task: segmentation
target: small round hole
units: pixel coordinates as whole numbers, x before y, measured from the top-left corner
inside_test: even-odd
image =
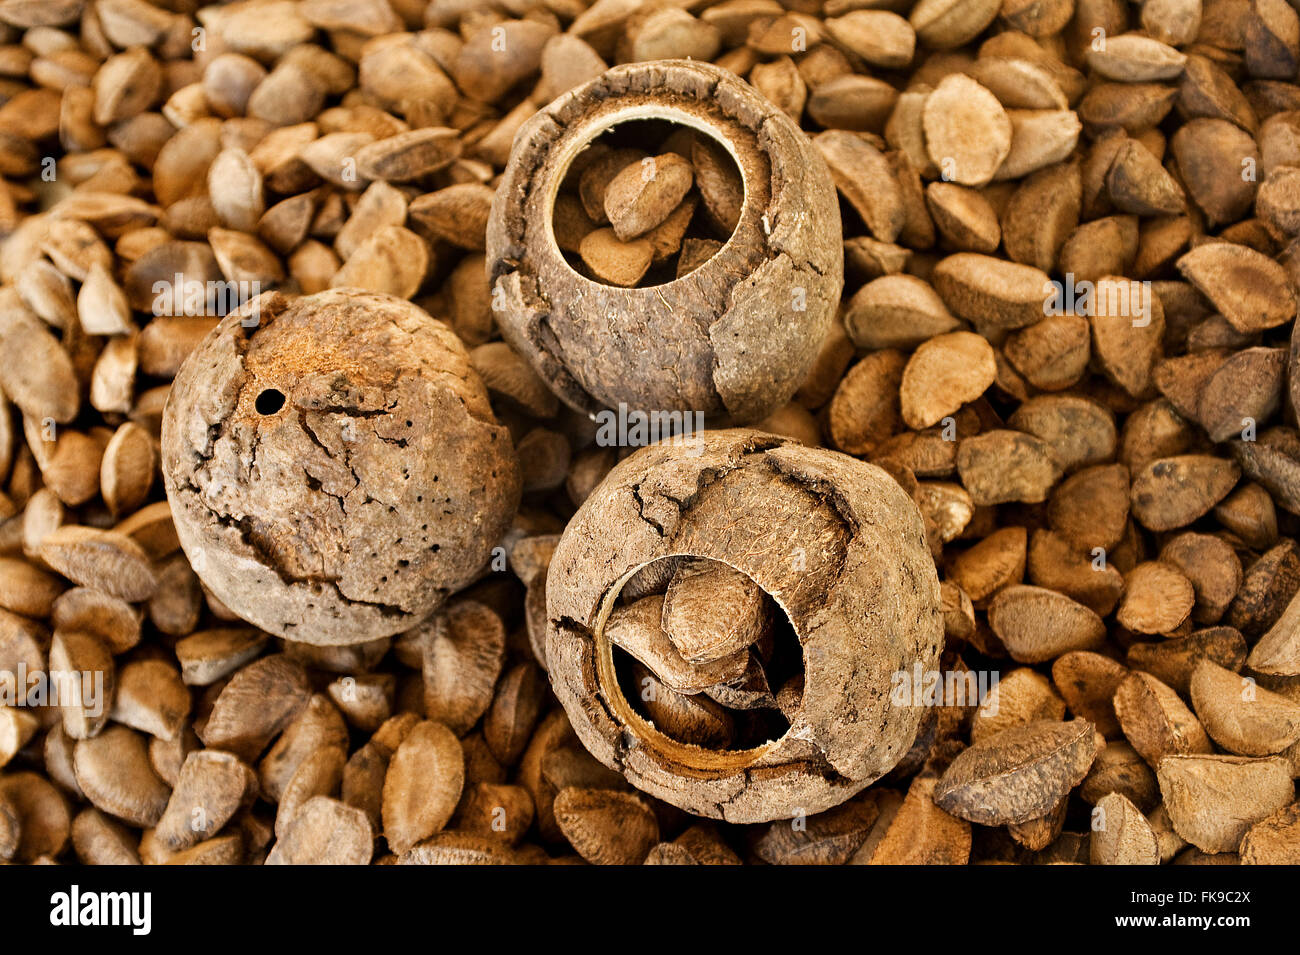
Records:
[[[255,408],[260,415],[272,415],[281,410],[285,402],[285,395],[277,389],[269,388],[260,392],[255,401]]]

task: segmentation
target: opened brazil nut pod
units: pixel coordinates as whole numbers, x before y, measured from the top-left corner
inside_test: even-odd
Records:
[[[162,472],[179,540],[196,573],[221,602],[245,620],[281,637],[322,646],[360,643],[411,628],[481,571],[520,502],[521,480],[509,433],[494,417],[485,390],[456,334],[417,306],[391,295],[341,288],[299,298],[270,291],[223,319],[185,361],[171,389],[162,424]]]
[[[759,420],[789,400],[813,362],[831,322],[843,285],[843,251],[837,195],[825,162],[794,121],[731,72],[695,61],[657,61],[621,65],[556,99],[521,126],[493,203],[487,231],[487,263],[497,321],[503,334],[568,406],[590,413],[622,404],[643,411],[697,411],[742,423]],[[719,145],[734,161],[743,181],[743,204],[733,233],[716,253],[688,274],[657,286],[630,288],[604,284],[580,274],[566,260],[557,243],[552,220],[557,194],[575,158],[598,137],[622,124],[655,119],[687,128]]]
[[[622,772],[635,787],[692,813],[747,824],[825,810],[847,799],[889,771],[912,745],[922,713],[921,707],[890,698],[896,673],[935,667],[942,642],[938,579],[925,540],[922,518],[914,503],[885,471],[833,451],[806,447],[785,439],[744,429],[701,433],[685,443],[651,445],[622,461],[578,509],[557,546],[548,571],[546,657],[551,683],[582,743],[601,762]],[[671,739],[637,711],[621,688],[606,626],[627,581],[648,565],[679,554],[728,564],[756,582],[784,612],[802,650],[803,696],[783,736],[746,750],[712,750]]]

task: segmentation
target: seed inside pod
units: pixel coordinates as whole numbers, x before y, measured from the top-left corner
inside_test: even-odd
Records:
[[[634,120],[609,128],[575,155],[554,202],[552,228],[560,249],[578,254],[567,258],[570,265],[600,282],[623,287],[664,284],[701,265],[703,260],[683,261],[686,242],[698,253],[700,241],[716,242],[715,250],[735,231],[744,197],[744,183],[730,153],[703,133],[663,120]]]

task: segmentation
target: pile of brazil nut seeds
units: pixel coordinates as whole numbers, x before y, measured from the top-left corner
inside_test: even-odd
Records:
[[[19,864],[1300,864],[1300,349],[1293,343],[1300,278],[1300,15],[1283,0],[0,0],[0,862]]]

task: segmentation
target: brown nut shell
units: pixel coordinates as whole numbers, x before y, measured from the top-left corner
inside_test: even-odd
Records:
[[[621,404],[645,411],[699,411],[743,422],[761,420],[788,401],[807,373],[830,326],[843,286],[843,257],[837,196],[826,163],[791,119],[732,73],[703,62],[669,60],[622,65],[556,99],[521,126],[494,202],[487,232],[488,271],[503,335],[567,404],[587,413]],[[577,154],[603,132],[623,122],[660,118],[698,131],[724,147],[741,171],[746,193],[736,230],[716,254],[681,278],[652,287],[620,288],[590,280],[569,266],[554,238],[552,209],[562,180]]]
[[[485,389],[455,333],[415,305],[391,296],[352,289],[335,289],[300,298],[267,292],[226,317],[195,350],[175,379],[164,417],[162,467],[178,537],[197,574],[223,604],[256,626],[286,638],[319,645],[356,644],[411,628],[480,571],[519,503],[521,482],[508,431],[493,416]]]
[[[847,456],[749,430],[707,431],[691,441],[644,448],[615,467],[573,517],[556,550],[547,577],[547,657],[552,685],[581,741],[599,761],[622,772],[637,788],[695,814],[749,824],[824,810],[841,803],[890,770],[912,745],[923,708],[895,705],[890,696],[895,673],[935,667],[943,636],[937,576],[926,545],[922,518],[910,498],[883,470]],[[678,554],[726,563],[758,583],[786,614],[803,650],[805,689],[783,737],[748,750],[715,751],[670,740],[638,715],[621,693],[605,625],[625,582],[647,564]]]

